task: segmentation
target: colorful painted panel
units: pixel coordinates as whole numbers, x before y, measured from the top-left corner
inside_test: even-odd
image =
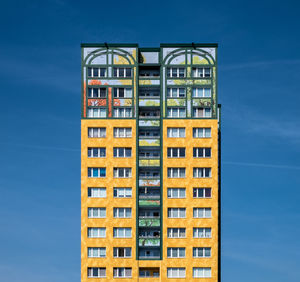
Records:
[[[185,64],[185,54],[181,54],[171,59],[169,63],[170,64],[174,65]]]
[[[149,127],[156,126],[160,126],[160,121],[156,120],[157,121],[143,120],[139,120],[139,126],[144,126]]]
[[[88,106],[106,106],[106,99],[88,99]]]
[[[139,106],[160,106],[160,100],[158,99],[139,99]]]
[[[158,179],[151,179],[153,180],[147,179],[140,179],[139,182],[139,186],[143,186],[143,187],[147,186],[151,187],[156,186],[160,186],[160,180]]]
[[[141,52],[142,59],[142,63],[145,64],[155,64],[159,63],[159,52]]]
[[[114,99],[114,106],[132,106],[132,99]]]
[[[193,55],[192,60],[193,64],[209,64],[210,62],[204,57],[197,54],[193,54],[192,57]]]
[[[157,80],[151,79],[139,79],[139,85],[143,86],[152,85],[160,85],[160,81],[158,78]]]
[[[142,206],[159,206],[160,204],[160,200],[148,200],[142,199],[144,200],[139,200],[139,205]]]
[[[211,99],[193,99],[193,106],[204,106],[211,107]]]
[[[154,139],[140,139],[139,142],[139,146],[160,146],[160,139],[152,138]]]
[[[153,159],[147,160],[149,159],[145,160],[147,159],[140,159],[139,162],[139,166],[160,166],[160,160],[158,159]]]
[[[88,85],[122,85],[126,86],[128,85],[132,85],[132,80],[125,79],[121,80],[113,80],[97,79],[89,79],[88,81]]]
[[[186,100],[184,99],[168,99],[167,102],[167,106],[185,106],[186,104]]]
[[[139,241],[139,246],[160,246],[160,239],[158,238],[140,238]]]
[[[169,79],[168,81],[167,79],[167,84],[170,85],[209,85],[211,84],[211,80],[207,79],[200,79],[194,80],[188,79],[184,79],[178,80],[180,79],[175,80]]]
[[[105,59],[107,59],[106,54],[102,54],[98,56],[97,56],[90,61],[90,64],[98,65],[102,64],[102,65],[106,64],[107,60]]]
[[[139,226],[146,227],[156,227],[160,226],[160,219],[158,218],[142,218],[144,219],[139,219]]]

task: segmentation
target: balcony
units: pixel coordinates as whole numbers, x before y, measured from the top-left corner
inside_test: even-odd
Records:
[[[152,146],[157,147],[155,146],[160,146],[160,138],[144,138],[146,139],[142,138],[144,139],[139,139],[139,146],[143,146],[147,147],[151,146],[152,148]]]
[[[139,246],[156,246],[154,247],[160,246],[160,237],[139,237]]]
[[[144,217],[140,216],[139,219],[139,226],[142,227],[159,227],[160,225],[160,217]]]
[[[161,186],[160,185],[160,178],[155,178],[149,179],[151,178],[145,178],[143,177],[139,179],[139,186],[142,187]]]
[[[146,267],[148,268],[139,268],[139,277],[142,278],[159,278],[160,274],[160,269],[158,268],[152,268]]]
[[[159,127],[160,125],[160,121],[158,120],[139,120],[139,126],[142,127]]]
[[[160,166],[160,159],[139,159],[139,166],[142,167],[156,167]]]
[[[139,71],[139,77],[142,78],[159,78],[160,76],[160,67],[158,66],[140,66]]]
[[[157,198],[159,199],[152,199],[154,198],[148,199],[141,199],[141,197],[139,197],[139,206],[160,206],[160,197]]]
[[[160,110],[158,109],[153,108],[151,109],[139,108],[139,118],[144,119],[159,119],[160,117]],[[157,106],[156,108],[158,108]]]
[[[141,247],[139,250],[139,258],[142,259],[160,259],[160,251],[158,247]]]

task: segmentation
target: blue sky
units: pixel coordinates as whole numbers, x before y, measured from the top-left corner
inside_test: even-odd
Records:
[[[160,43],[219,42],[219,101],[222,105],[222,272],[224,282],[248,282],[252,281],[293,282],[300,281],[300,270],[298,266],[300,259],[300,204],[300,149],[299,82],[300,62],[299,11],[300,5],[298,1],[151,1],[147,2],[137,1],[71,1],[63,0],[43,1],[32,0],[28,1],[1,1],[0,22],[1,34],[0,71],[1,93],[0,144],[2,148],[0,178],[1,195],[0,200],[0,224],[1,228],[0,275],[2,281],[11,282],[80,282],[80,42],[138,43],[143,47],[157,47]]]

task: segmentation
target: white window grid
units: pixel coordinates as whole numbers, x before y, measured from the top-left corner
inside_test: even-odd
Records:
[[[114,68],[114,77],[119,77],[126,78],[124,77],[128,78],[132,77],[132,68],[127,68],[117,67],[119,68]]]
[[[97,258],[105,258],[106,256],[106,248],[104,247],[88,247],[88,257]]]
[[[168,188],[167,193],[168,198],[186,198],[186,189],[184,188]]]
[[[212,236],[212,232],[211,228],[193,228],[193,237],[196,238],[211,238]]]
[[[185,256],[185,248],[183,247],[179,248],[174,247],[170,248],[167,248],[167,257],[170,258],[185,258],[186,254]]]
[[[193,128],[193,137],[196,138],[211,138],[211,128]]]
[[[88,150],[88,157],[91,158],[102,158],[106,157],[106,148],[104,147],[89,147]]]
[[[168,178],[185,178],[186,176],[186,169],[184,168],[168,168]]]
[[[88,108],[88,117],[91,118],[99,118],[106,117],[106,108],[103,108],[100,107],[96,108]]]
[[[130,247],[114,247],[113,250],[113,256],[116,258],[131,258],[132,256],[132,248]]]
[[[113,268],[113,277],[116,278],[126,278],[124,277],[128,278],[132,277],[132,269],[130,268],[124,268],[120,267],[122,268]]]
[[[186,238],[186,229],[184,228],[168,228],[167,232],[168,238]]]
[[[114,168],[113,171],[114,178],[131,178],[132,176],[132,169],[130,168]]]
[[[102,207],[101,208],[99,207],[89,207],[88,210],[88,218],[105,218],[106,216],[106,208]]]
[[[102,187],[89,187],[88,190],[88,197],[93,198],[106,198],[106,188]]]
[[[117,88],[114,88],[114,98],[132,98],[132,88],[128,88],[121,87]]]
[[[172,68],[167,68],[167,77],[172,78],[181,78],[186,77],[186,70],[185,68],[175,67],[170,67]]]
[[[114,157],[119,158],[127,158],[132,157],[132,148],[124,147],[116,147],[112,150],[114,151],[113,154],[114,152]]]
[[[119,127],[115,127],[114,130],[114,137],[117,138],[128,138],[132,137],[132,128],[128,128],[124,127],[124,128]]]
[[[88,278],[105,278],[106,276],[106,268],[89,267],[88,270]]]
[[[106,72],[107,72],[106,68],[90,67],[88,69],[88,77],[106,77]]]
[[[106,136],[106,128],[98,127],[89,127],[88,130],[88,137],[91,138],[105,138]]]
[[[212,196],[212,188],[208,187],[194,187],[193,190],[193,194],[194,196],[192,197],[197,198],[211,198]],[[201,196],[202,195],[204,196]]]
[[[195,68],[193,68],[192,71],[192,76],[194,77],[207,78],[211,77],[211,68],[199,67]]]
[[[185,218],[186,216],[186,208],[168,208],[168,218]]]
[[[126,228],[120,227],[114,227],[113,230],[113,237],[116,238],[131,238],[132,236],[132,232],[131,228],[124,227]]]
[[[211,176],[211,168],[207,168],[207,167],[205,168],[193,168],[193,178],[210,178]]]
[[[167,154],[168,158],[185,158],[185,154],[186,150],[185,148],[167,148]],[[180,154],[180,153],[185,153],[181,155]]]
[[[88,90],[88,98],[106,98],[107,94],[106,92],[106,88],[100,87],[101,88],[97,87],[89,87]]]
[[[88,177],[91,178],[105,178],[106,176],[106,168],[93,168],[89,167],[88,170]]]
[[[185,136],[185,128],[168,128],[167,131],[167,137],[172,138],[184,138]]]
[[[167,113],[168,117],[177,118],[181,118],[186,117],[186,109],[183,107],[168,107],[167,109]]]
[[[194,267],[193,270],[193,278],[211,278],[211,268],[207,267]]]
[[[211,208],[193,208],[193,217],[196,218],[211,218],[212,216]]]
[[[88,227],[88,238],[105,238],[106,236],[106,228],[104,227]]]
[[[113,211],[114,218],[131,218],[132,216],[132,209],[130,208],[125,208],[121,207],[123,208],[114,208]]]
[[[193,250],[193,257],[196,258],[207,258],[211,257],[211,247],[194,247]]]
[[[186,96],[186,88],[177,88],[171,87],[173,88],[167,88],[167,97],[170,98],[185,98]]]
[[[186,272],[185,268],[167,268],[167,277],[170,278],[185,278],[186,274]]]
[[[211,148],[201,147],[196,147],[198,148],[193,148],[193,157],[196,158],[211,158]]]
[[[117,198],[131,198],[132,196],[132,188],[124,187],[114,187],[114,197]]]
[[[128,118],[132,117],[132,108],[126,107],[117,107],[119,108],[114,108],[113,113],[115,118],[116,117],[121,117]]]
[[[200,88],[196,87],[198,88],[193,88],[192,91],[193,98],[210,98],[211,96],[211,88]]]
[[[212,115],[212,109],[208,107],[193,107],[193,117],[202,118],[210,118]]]

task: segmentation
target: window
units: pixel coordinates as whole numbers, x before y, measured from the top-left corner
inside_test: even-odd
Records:
[[[192,92],[193,94],[193,98],[202,98],[211,97],[211,88],[193,88]]]
[[[127,68],[117,67],[119,68],[114,68],[114,77],[122,77],[120,78],[124,77],[129,78],[132,76],[132,70],[131,68]]]
[[[211,257],[211,248],[209,247],[194,247],[193,250],[193,257],[196,258],[206,258]]]
[[[114,208],[113,211],[114,218],[131,218],[132,214],[131,216],[131,208]]]
[[[193,237],[196,238],[211,238],[211,228],[193,228]]]
[[[211,278],[211,268],[205,267],[194,267],[193,270],[193,277],[196,278]]]
[[[168,188],[167,193],[168,198],[185,198],[186,196],[186,189],[184,188]]]
[[[167,277],[170,278],[185,278],[185,268],[167,268]]]
[[[106,77],[106,68],[90,67],[88,69],[88,77]]]
[[[185,168],[168,168],[168,178],[185,178],[186,174],[185,176],[186,171],[185,173]]]
[[[106,108],[88,108],[88,117],[93,118],[97,118],[106,117]]]
[[[99,127],[97,128],[90,128],[89,126],[88,131],[88,137],[91,138],[102,138],[106,137],[106,128]]]
[[[185,256],[185,248],[167,248],[167,257],[170,258],[184,258]]]
[[[210,158],[211,156],[211,148],[193,148],[193,157],[196,158]]]
[[[211,188],[193,188],[193,197],[196,198],[211,198]]]
[[[132,149],[130,148],[125,148],[121,147],[119,148],[113,148],[113,153],[114,157],[124,158],[125,157],[131,157],[132,155]]]
[[[167,231],[168,238],[185,238],[186,236],[186,229],[184,228],[168,228]]]
[[[113,171],[114,178],[131,178],[132,174],[131,173],[131,168],[114,168]]]
[[[106,257],[106,248],[104,247],[88,247],[88,257],[98,258],[102,258]]]
[[[106,177],[106,168],[88,168],[88,177],[91,178],[99,178]]]
[[[118,278],[131,277],[132,275],[132,269],[130,268],[126,268],[120,267],[122,268],[113,268],[113,276],[114,278]]]
[[[114,108],[113,112],[113,116],[116,117],[124,117],[129,118],[127,117],[132,117],[132,109],[127,107],[126,108],[124,107],[120,107],[118,108]]]
[[[196,138],[210,138],[211,136],[211,128],[193,128],[193,137]]]
[[[114,187],[114,197],[117,198],[131,198],[132,196],[132,188],[128,188]]]
[[[186,95],[186,89],[184,88],[167,88],[167,97],[170,98],[184,98]]]
[[[88,218],[105,218],[106,216],[106,208],[90,208],[89,206],[88,211]]]
[[[192,71],[192,75],[193,77],[197,77],[206,78],[211,77],[211,70],[210,68],[206,68],[200,67],[198,68],[193,68]]]
[[[177,118],[182,117],[186,117],[186,112],[185,108],[173,107],[168,107],[167,110],[167,115],[168,117]]]
[[[193,109],[193,117],[204,118],[210,118],[212,113],[211,110],[211,108],[195,107]]]
[[[131,228],[120,228],[116,227],[114,228],[113,229],[113,237],[116,238],[131,238]]]
[[[106,148],[96,147],[89,147],[88,150],[88,157],[91,158],[101,158],[106,157]]]
[[[88,230],[88,238],[105,238],[106,236],[106,228],[104,227],[100,228],[94,227],[89,227]]]
[[[114,98],[132,98],[132,88],[114,88]]]
[[[114,247],[113,250],[113,254],[115,258],[131,258],[132,256],[132,251],[131,247]]]
[[[173,77],[177,78],[181,78],[185,77],[185,68],[171,67],[173,68],[167,68],[167,77],[169,78],[173,78]]]
[[[93,188],[89,187],[88,190],[88,197],[95,198],[105,198],[106,196],[106,188]]]
[[[132,137],[132,128],[115,127],[114,130],[114,137],[117,138],[128,138]]]
[[[185,218],[186,216],[186,208],[168,208],[168,218]]]
[[[184,158],[185,156],[185,148],[167,148],[167,156],[170,158]]]
[[[167,128],[167,136],[171,138],[181,138],[185,137],[185,128]]]
[[[88,98],[106,98],[106,88],[90,87],[88,89]]]
[[[193,217],[196,218],[211,218],[211,208],[193,208]]]
[[[101,278],[106,277],[106,268],[90,267],[88,269],[88,277],[91,278]]]
[[[211,176],[211,168],[193,168],[193,177],[196,178],[210,178]]]

